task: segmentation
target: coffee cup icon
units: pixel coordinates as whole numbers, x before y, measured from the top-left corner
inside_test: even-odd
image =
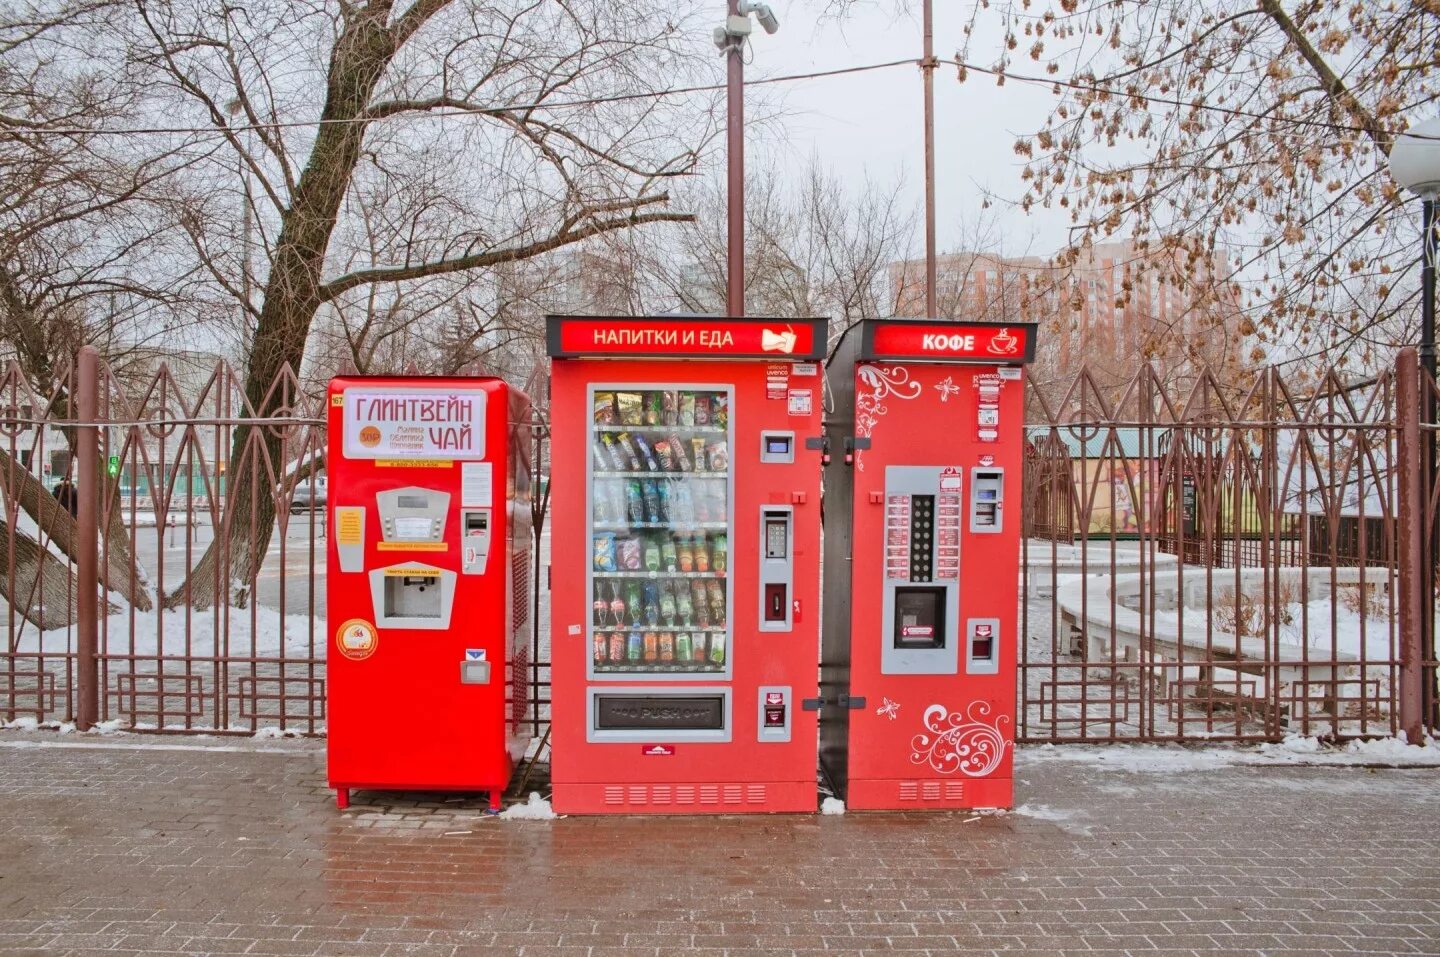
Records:
[[[1011,355],[1017,351],[1019,339],[1009,332],[1007,327],[1003,327],[992,338],[988,347],[990,353],[1000,355]]]

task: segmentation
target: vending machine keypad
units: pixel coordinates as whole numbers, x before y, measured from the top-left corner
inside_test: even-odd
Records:
[[[933,575],[934,524],[935,516],[935,495],[916,495],[911,497],[910,556],[910,573],[909,577],[910,581],[929,582]]]

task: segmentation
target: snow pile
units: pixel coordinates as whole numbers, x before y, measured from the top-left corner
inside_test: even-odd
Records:
[[[1440,766],[1440,741],[1431,738],[1424,745],[1412,746],[1399,737],[1347,742],[1344,746],[1327,745],[1316,738],[1293,735],[1280,742],[1263,744],[1256,747],[1190,747],[1179,745],[1117,745],[1103,746],[1071,745],[1018,748],[1015,753],[1017,765],[1028,766],[1054,761],[1089,764],[1096,767],[1141,773],[1174,773],[1211,770],[1236,766],[1314,765],[1319,766]]]
[[[1014,808],[1012,813],[1040,820],[1052,822],[1060,822],[1069,821],[1074,815],[1070,812],[1052,808],[1046,805],[1027,804]]]
[[[503,819],[514,820],[555,820],[557,816],[548,800],[543,799],[540,794],[532,791],[525,803],[512,805],[501,812],[498,816]]]
[[[1350,741],[1344,749],[1347,754],[1356,756],[1368,763],[1440,765],[1440,741],[1432,738],[1422,745],[1409,745],[1403,737]]]
[[[40,722],[36,718],[27,716],[17,718],[12,721],[6,721],[0,720],[0,729],[8,730],[31,731],[37,730],[40,726]]]
[[[846,808],[844,801],[832,796],[824,798],[820,808],[821,815],[841,815],[845,814]]]
[[[288,738],[298,738],[303,736],[302,732],[291,729],[282,729],[278,727],[265,727],[257,730],[252,736],[252,740],[266,740]]]

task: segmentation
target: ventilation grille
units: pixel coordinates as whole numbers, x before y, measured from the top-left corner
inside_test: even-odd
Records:
[[[920,803],[933,802],[952,802],[964,800],[964,781],[928,781],[901,781],[898,785],[898,797],[900,801]]]
[[[746,784],[650,785],[607,785],[603,789],[604,802],[607,806],[641,808],[649,807],[658,808],[716,805],[738,806],[764,804],[768,799],[767,784]]]

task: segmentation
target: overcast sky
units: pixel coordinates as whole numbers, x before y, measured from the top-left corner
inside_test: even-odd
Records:
[[[981,212],[985,189],[1013,199],[1021,195],[1021,159],[1012,151],[1016,136],[1037,131],[1056,99],[1047,87],[1011,81],[998,88],[993,79],[972,72],[964,84],[957,83],[955,68],[942,66],[936,72],[936,196],[939,245],[942,252],[973,242],[974,228],[961,225],[983,215],[992,222],[993,241],[1007,254],[1050,254],[1064,245],[1067,216],[999,207]],[[783,130],[770,129],[754,134],[748,146],[756,160],[769,156],[784,169],[799,172],[814,153],[847,183],[858,187],[866,177],[886,185],[902,177],[909,197],[919,209],[923,193],[923,105],[920,69],[903,66],[880,71],[788,83],[764,91],[787,111]],[[782,26],[773,37],[755,28],[746,80],[921,56],[922,34],[917,1],[914,15],[896,14],[889,3],[857,9],[841,23],[820,21],[812,5],[771,0]],[[963,42],[962,29],[971,5],[957,0],[935,0],[934,50],[939,58],[953,57]],[[993,62],[996,45],[978,42],[972,45],[972,60],[983,65]],[[923,231],[916,230],[915,255],[923,255]],[[723,2],[716,0],[716,25],[723,20]]]

